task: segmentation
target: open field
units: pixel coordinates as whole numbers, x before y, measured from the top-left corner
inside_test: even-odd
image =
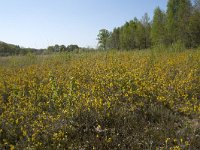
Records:
[[[200,58],[200,51],[196,50],[190,50],[182,52],[155,52],[149,51],[118,51],[100,52],[66,53],[47,56],[39,56],[31,55],[20,57],[14,57],[0,58],[0,149],[28,149],[26,150],[39,149],[150,149],[200,149]]]

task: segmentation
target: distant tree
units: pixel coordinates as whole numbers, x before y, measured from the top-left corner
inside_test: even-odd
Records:
[[[120,48],[120,38],[119,40],[120,32],[120,28],[115,28],[114,27],[113,32],[110,33],[110,36],[107,42],[107,46],[112,49],[115,49],[119,50]]]
[[[165,44],[163,45],[182,44],[179,46],[183,46],[188,48],[192,47],[196,47],[200,45],[200,0],[194,0],[194,6],[192,6],[191,0],[168,0],[166,13],[164,12],[158,7],[155,9],[153,19],[151,23],[149,16],[146,12],[140,21],[136,18],[135,19],[125,23],[122,27],[116,28],[110,33],[105,29],[100,30],[98,37],[99,43],[99,47],[103,49],[111,48],[120,49],[136,49],[134,48],[145,49],[151,47],[152,44]]]
[[[200,44],[200,0],[196,0],[194,5],[192,14],[190,18],[190,26],[189,24],[191,39],[191,46],[194,47],[198,47]]]
[[[187,46],[189,46],[190,45],[189,40],[190,42],[189,24],[189,20],[191,13],[191,1],[189,0],[170,0],[168,1],[167,10],[167,27],[169,35],[170,41],[170,43],[174,43],[175,42],[180,41],[186,45]]]
[[[126,50],[130,49],[130,45],[131,41],[130,36],[131,32],[130,34],[131,30],[130,32],[130,27],[128,26],[130,26],[129,22],[127,22],[121,27],[120,38],[119,36],[120,40],[120,43],[121,49],[126,49]]]
[[[190,19],[192,12],[192,5],[190,0],[180,0],[180,5],[178,13],[178,24],[179,40],[187,47],[191,47],[191,40],[189,24],[190,24]]]
[[[79,49],[78,45],[75,45],[71,44],[73,45],[68,45],[66,49],[67,51],[71,51],[78,50]]]
[[[191,40],[191,46],[194,47],[198,47],[200,44],[200,13],[198,12],[193,12],[195,13],[191,16],[190,20],[190,24],[189,28],[190,26]]]
[[[153,44],[165,44],[167,43],[166,38],[167,40],[166,29],[166,16],[164,12],[158,7],[154,10],[153,22],[152,23],[151,37]]]
[[[195,0],[194,2],[194,6],[196,11],[200,11],[200,0]]]
[[[78,45],[74,45],[72,44],[67,46],[67,47],[64,45],[60,45],[56,44],[55,46],[50,46],[47,48],[47,52],[49,53],[54,52],[68,52],[73,51],[77,49],[79,49]]]
[[[171,44],[176,41],[178,40],[178,9],[180,0],[169,0],[167,6],[167,27],[169,35],[169,39]]]
[[[18,46],[19,45],[10,44],[3,42],[0,41],[0,56],[4,56],[17,55],[27,55],[25,54],[30,53],[41,54],[43,50],[31,48],[26,48]]]
[[[145,47],[145,29],[143,25],[140,21],[137,22],[136,35],[136,47],[140,49],[144,49]]]
[[[130,21],[129,24],[129,33],[128,37],[129,41],[130,41],[129,46],[130,49],[134,49],[137,48],[136,45],[136,33],[137,23],[136,19],[137,21],[136,17],[135,19]]]
[[[54,47],[54,52],[59,52],[60,51],[60,47],[57,43]]]
[[[54,51],[54,46],[48,46],[47,51],[49,53],[55,52]]]
[[[137,21],[137,20],[135,21],[136,25],[135,34],[136,47],[140,49],[145,49],[150,47],[151,45],[151,40],[150,36],[151,30],[150,19],[147,13],[144,13],[146,14],[142,17],[141,21]]]
[[[144,47],[145,49],[150,47],[151,45],[151,41],[150,36],[151,30],[150,19],[147,13],[145,13],[144,16],[143,16],[141,21],[144,28]]]
[[[130,22],[126,22],[122,28],[121,27],[120,38],[120,45],[121,49],[125,49],[128,50],[136,48],[136,30],[137,22],[136,22],[132,20]]]
[[[98,40],[99,48],[105,50],[107,49],[107,43],[110,36],[110,32],[109,31],[105,29],[101,29],[99,32],[97,40]]]
[[[63,52],[67,50],[65,45],[63,45],[59,46],[59,48],[60,50],[58,51]]]

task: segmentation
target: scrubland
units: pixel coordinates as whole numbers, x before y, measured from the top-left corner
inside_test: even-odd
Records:
[[[0,59],[0,149],[25,149],[29,150],[40,149],[150,149],[169,149],[173,150],[186,149],[200,149],[200,58],[200,51],[196,50],[189,50],[181,52],[156,52],[152,50],[142,51],[108,51],[96,52],[64,53],[51,55],[41,56],[30,55],[26,56],[14,56]]]

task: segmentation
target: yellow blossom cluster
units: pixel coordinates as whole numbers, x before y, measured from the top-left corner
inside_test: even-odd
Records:
[[[33,148],[38,149],[42,148],[63,149],[67,147],[73,149],[74,145],[79,145],[78,149],[84,148],[84,143],[80,143],[81,139],[73,140],[80,135],[75,135],[74,131],[81,132],[95,133],[94,143],[100,143],[103,141],[112,147],[112,142],[114,142],[120,134],[113,137],[107,135],[117,132],[115,128],[109,129],[105,124],[102,128],[100,133],[95,130],[97,125],[91,123],[92,128],[86,123],[91,121],[92,116],[101,120],[102,116],[108,118],[117,124],[117,122],[113,116],[119,116],[123,112],[128,112],[133,114],[139,109],[146,108],[146,106],[151,104],[162,105],[173,112],[187,116],[195,116],[199,117],[200,113],[200,52],[187,51],[180,53],[159,53],[154,56],[149,52],[140,51],[132,52],[109,52],[90,52],[78,54],[64,54],[56,56],[38,56],[37,61],[32,64],[21,66],[19,60],[18,65],[9,64],[10,58],[8,58],[8,64],[0,67],[0,149],[16,149]],[[75,121],[82,112],[86,116],[84,125],[78,124]],[[178,145],[175,145],[173,149],[178,149]],[[101,134],[105,135],[104,139],[101,138]],[[75,143],[70,145],[72,141]],[[91,144],[91,148],[95,146]]]

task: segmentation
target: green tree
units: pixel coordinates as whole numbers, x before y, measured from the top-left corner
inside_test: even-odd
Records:
[[[136,47],[140,49],[144,49],[145,47],[145,29],[143,25],[140,21],[137,22],[136,31]]]
[[[150,47],[151,46],[151,42],[150,35],[151,31],[150,18],[146,12],[144,15],[145,16],[143,16],[141,21],[144,28],[144,47],[145,49]]]
[[[180,4],[178,14],[178,26],[179,40],[187,47],[191,47],[191,40],[189,24],[190,24],[190,19],[192,11],[192,5],[190,0],[180,0]]]
[[[66,51],[66,46],[65,45],[61,45],[60,48],[60,52],[62,52]]]
[[[121,29],[120,39],[120,43],[121,49],[125,49],[127,50],[134,49],[136,46],[136,41],[135,37],[136,25],[134,21],[129,21],[131,22],[126,22],[124,26]]]
[[[120,48],[120,38],[119,40],[120,32],[120,28],[114,28],[113,31],[110,36],[107,43],[108,47],[112,49],[116,49],[119,50]]]
[[[198,47],[200,44],[200,13],[198,12],[194,12],[190,19],[190,24],[189,28],[190,26],[191,40],[191,46],[194,47]]]
[[[152,24],[151,37],[153,44],[165,44],[167,43],[166,38],[167,38],[166,35],[166,16],[164,12],[158,7],[154,10],[154,15]]]
[[[169,37],[170,42],[171,44],[176,41],[178,40],[178,8],[180,0],[169,0],[167,6],[167,26]]]
[[[107,49],[107,43],[110,36],[110,32],[109,31],[105,29],[101,29],[99,32],[97,40],[98,40],[99,48],[105,50]]]
[[[50,53],[54,52],[54,46],[48,46],[47,48],[47,52]]]
[[[177,42],[177,41],[181,41],[183,43],[187,46],[189,46],[190,37],[189,28],[189,23],[191,12],[191,1],[189,0],[170,0],[168,1],[167,10],[167,27],[169,35],[170,42],[171,44]]]
[[[78,50],[80,48],[78,47],[80,46],[76,45],[70,44],[72,45],[68,45],[66,49],[67,51],[71,51]]]
[[[137,23],[136,19],[137,21],[136,17],[135,19],[130,21],[129,24],[129,32],[128,37],[129,45],[129,49],[135,49],[136,47],[136,33]]]
[[[195,3],[194,7],[196,7],[194,9],[198,11],[200,11],[200,0],[195,0],[195,2],[193,3]]]
[[[123,49],[128,49],[128,42],[129,42],[127,38],[128,37],[128,33],[129,31],[128,30],[129,24],[127,21],[121,28],[120,37],[119,35],[120,43],[120,48]]]
[[[190,25],[189,25],[191,37],[191,46],[194,47],[198,47],[200,44],[200,0],[196,0],[195,3],[195,5],[194,5],[192,14],[190,18]]]
[[[60,47],[57,43],[54,47],[54,52],[59,52],[60,51]]]
[[[151,45],[151,40],[150,36],[151,30],[150,19],[147,13],[144,13],[146,14],[142,17],[141,21],[135,20],[136,25],[135,38],[136,43],[136,47],[140,49],[145,49],[150,47]]]

